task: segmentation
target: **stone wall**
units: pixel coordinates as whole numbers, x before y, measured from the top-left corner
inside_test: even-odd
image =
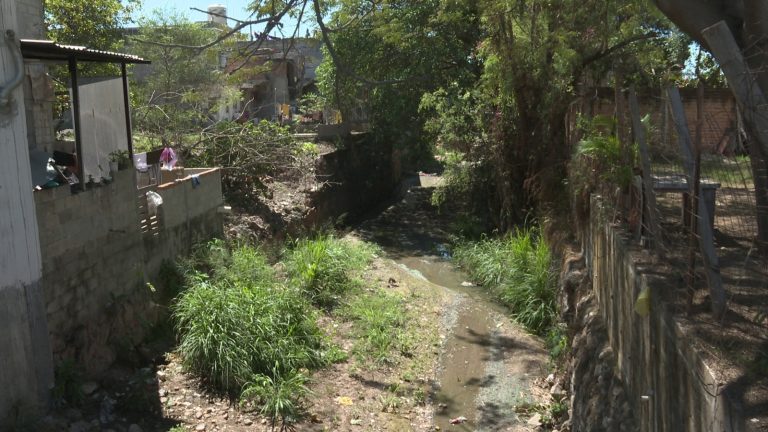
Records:
[[[189,251],[194,243],[222,234],[222,225],[218,210],[222,202],[219,170],[210,170],[200,174],[200,185],[193,188],[191,178],[157,188],[164,200],[160,213],[161,229],[153,234],[142,233],[139,221],[139,204],[141,193],[136,188],[136,175],[132,169],[117,172],[112,183],[73,194],[67,186],[35,192],[43,265],[42,285],[44,289],[50,335],[54,360],[75,359],[89,376],[98,377],[117,357],[120,351],[137,345],[157,317],[147,282],[156,279],[163,260],[173,260]]]
[[[310,227],[345,216],[345,221],[350,222],[372,210],[393,194],[399,184],[402,172],[398,153],[390,143],[377,143],[365,135],[353,135],[346,138],[349,142],[347,147],[321,156],[317,164],[316,173],[317,180],[326,182],[324,187],[312,194],[311,201],[314,208],[306,217],[305,226]]]
[[[610,350],[606,354],[612,361],[614,372],[626,390],[628,404],[638,421],[640,431],[719,431],[734,432],[747,430],[737,405],[722,390],[696,350],[683,334],[663,298],[671,283],[661,278],[675,277],[668,272],[655,271],[660,264],[653,262],[650,255],[640,250],[631,243],[628,235],[618,227],[605,222],[608,218],[599,198],[593,197],[590,227],[585,243],[586,255],[597,314],[606,333]],[[643,317],[635,313],[634,306],[640,291],[650,290],[652,302],[650,315]],[[574,399],[578,399],[580,388],[574,387]]]

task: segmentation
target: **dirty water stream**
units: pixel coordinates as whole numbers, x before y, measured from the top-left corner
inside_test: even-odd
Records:
[[[534,429],[515,414],[515,407],[535,405],[537,398],[533,383],[534,378],[546,375],[547,355],[540,342],[515,326],[508,317],[507,311],[493,302],[482,289],[470,284],[468,277],[455,268],[445,249],[449,236],[447,216],[437,215],[429,203],[431,188],[415,187],[408,191],[403,200],[391,206],[374,219],[363,224],[359,230],[363,237],[379,244],[394,261],[413,275],[445,289],[451,300],[442,315],[442,327],[439,368],[431,397],[434,413],[433,425],[439,430],[466,431],[526,431]],[[458,419],[459,424],[451,424],[451,419]]]

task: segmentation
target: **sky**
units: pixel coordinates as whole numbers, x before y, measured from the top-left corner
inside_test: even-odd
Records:
[[[203,0],[141,0],[141,8],[134,12],[133,19],[137,20],[143,16],[151,16],[153,10],[158,9],[165,11],[173,11],[185,16],[192,21],[203,21],[207,20],[206,14],[198,11],[191,10],[190,8],[196,8],[206,10],[209,5],[216,4],[220,4],[227,7],[227,14],[233,18],[242,20],[246,20],[250,15],[246,8],[253,0],[231,0],[227,1]],[[292,31],[297,20],[286,17],[284,21],[286,31]],[[262,29],[263,25],[259,26],[253,26],[253,31],[258,31]],[[304,27],[303,25],[299,35],[304,36]],[[271,34],[278,35],[276,30]],[[229,25],[234,25],[231,21]]]

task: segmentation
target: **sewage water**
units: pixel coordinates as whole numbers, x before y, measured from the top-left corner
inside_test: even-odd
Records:
[[[443,313],[439,369],[431,398],[434,409],[434,425],[442,430],[461,431],[523,431],[532,430],[515,415],[515,407],[536,402],[531,392],[533,377],[545,375],[547,355],[540,342],[518,329],[509,319],[508,311],[493,302],[482,288],[470,285],[468,276],[457,270],[447,255],[445,245],[449,236],[445,219],[436,214],[429,203],[430,189],[416,188],[408,192],[405,198],[362,226],[360,231],[364,238],[379,244],[389,256],[411,273],[449,291],[453,300]],[[452,419],[467,419],[458,424],[451,424]]]
[[[439,385],[433,395],[435,410],[435,425],[445,429],[449,427],[453,430],[477,430],[477,426],[483,422],[478,413],[478,398],[483,387],[491,384],[497,378],[489,372],[486,364],[494,355],[494,334],[505,311],[489,301],[486,295],[477,287],[466,287],[468,278],[456,270],[450,262],[436,257],[423,256],[402,258],[397,262],[413,271],[417,271],[427,280],[434,284],[439,285],[458,294],[451,311],[444,315],[446,320],[445,327],[448,332],[443,340],[438,379]],[[450,425],[451,419],[463,417],[468,420],[458,425]]]

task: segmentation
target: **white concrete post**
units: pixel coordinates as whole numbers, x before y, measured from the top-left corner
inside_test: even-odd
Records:
[[[41,276],[41,257],[28,147],[23,89],[19,86],[10,91],[8,99],[0,109],[0,426],[17,412],[45,408],[49,387],[52,383],[52,364],[43,293],[39,283]],[[0,83],[0,87],[8,88],[23,65],[18,63],[18,22],[15,0],[0,0]],[[6,35],[14,35],[11,40]]]

